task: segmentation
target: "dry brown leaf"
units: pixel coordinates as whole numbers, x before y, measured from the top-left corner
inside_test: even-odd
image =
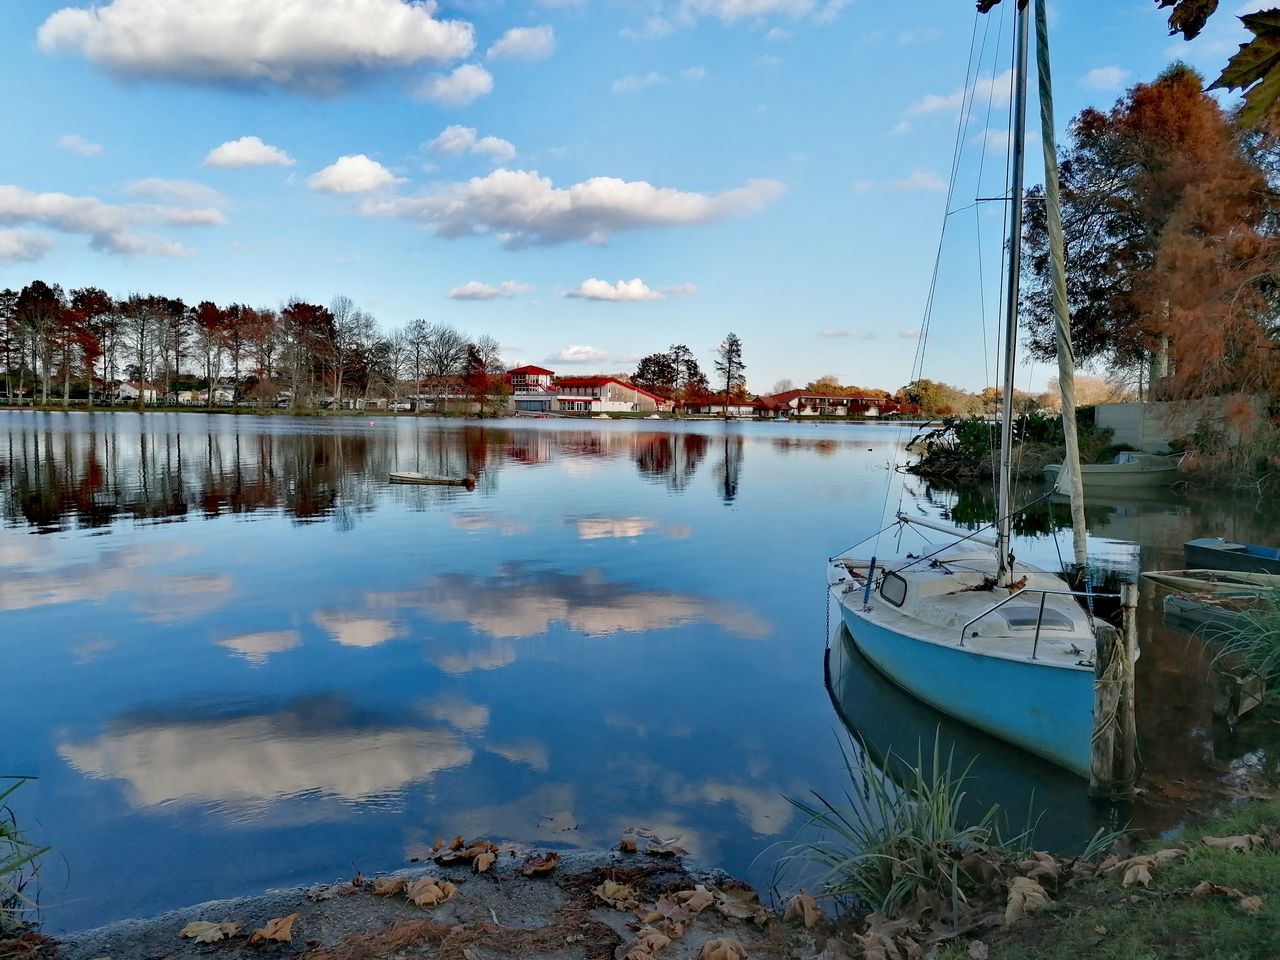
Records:
[[[1122,886],[1127,887],[1140,883],[1145,887],[1149,887],[1152,879],[1150,871],[1151,863],[1144,861],[1135,860],[1126,871],[1122,881]]]
[[[403,892],[406,887],[406,881],[404,877],[375,877],[372,882],[372,891],[375,896],[390,896]]]
[[[1231,850],[1241,852],[1248,852],[1257,847],[1265,846],[1266,842],[1263,837],[1256,835],[1242,835],[1227,837],[1205,837],[1203,841],[1206,845],[1212,848]]]
[[[988,960],[989,954],[989,949],[986,943],[980,940],[971,941],[968,947],[968,955],[971,960]]]
[[[666,920],[661,925],[661,930],[672,940],[676,940],[682,938],[686,929],[687,924],[684,922],[679,922],[672,920]]]
[[[432,853],[439,852],[443,848],[444,844],[443,837],[438,835],[435,839],[432,849]]]
[[[558,862],[558,854],[553,851],[541,857],[531,855],[526,860],[521,869],[522,874],[526,876],[544,875],[552,871]]]
[[[461,835],[457,835],[450,845],[450,850],[455,851],[461,850],[466,845]]]
[[[1167,848],[1156,852],[1152,857],[1157,865],[1161,865],[1178,859],[1184,856],[1186,851],[1178,848]]]
[[[634,910],[639,904],[634,888],[629,885],[606,879],[592,891],[601,900],[620,911]]]
[[[871,932],[864,936],[856,938],[863,951],[863,960],[900,960],[901,955],[893,938],[884,936],[876,932]]]
[[[1046,892],[1038,882],[1024,877],[1014,877],[1010,880],[1005,915],[1005,924],[1011,924],[1047,905],[1051,902]]]
[[[815,900],[811,895],[802,892],[792,897],[785,909],[783,916],[783,921],[790,921],[797,920],[803,923],[806,929],[812,929],[822,917],[822,913]]]
[[[1242,892],[1235,888],[1217,885],[1208,880],[1202,880],[1193,890],[1191,895],[1194,900],[1202,900],[1213,894],[1218,894],[1236,899],[1240,899],[1244,896]]]
[[[179,937],[190,938],[193,942],[205,944],[218,942],[239,934],[243,925],[237,921],[228,921],[216,923],[204,921],[193,921],[185,926],[179,933]]]
[[[405,892],[408,899],[419,907],[432,907],[440,904],[450,899],[457,891],[456,885],[448,881],[428,876],[423,876],[408,886]]]
[[[674,893],[674,898],[687,909],[697,914],[714,903],[714,898],[703,886],[699,885],[692,890],[681,891]]]
[[[294,913],[287,916],[268,920],[264,927],[254,931],[246,941],[251,945],[270,941],[284,943],[292,942],[293,936],[293,926],[300,917],[300,913]]]
[[[486,851],[481,853],[477,854],[472,863],[473,869],[476,873],[482,873],[488,871],[492,866],[496,860],[496,854],[490,851]]]
[[[1254,895],[1241,898],[1238,902],[1239,908],[1248,915],[1257,915],[1265,906],[1265,902],[1262,897]]]
[[[758,895],[754,890],[744,887],[730,887],[715,888],[713,894],[717,911],[731,919],[745,920],[750,919],[760,926],[764,926],[769,921],[769,913],[760,905]]]
[[[652,953],[664,948],[671,943],[671,938],[659,930],[646,926],[637,931],[635,939],[636,944]]]
[[[746,954],[745,950],[740,942],[732,938],[720,938],[707,941],[700,950],[697,960],[745,960]]]
[[[619,842],[619,849],[625,853],[635,853],[637,850],[637,841],[632,837],[623,837]]]
[[[1056,858],[1044,852],[1033,852],[1032,858],[1019,863],[1019,869],[1026,877],[1038,881],[1045,879],[1056,881],[1060,875],[1060,866]]]
[[[646,848],[644,852],[650,855],[664,857],[677,857],[689,855],[686,849],[679,846],[673,840],[663,841],[664,842],[652,843]]]

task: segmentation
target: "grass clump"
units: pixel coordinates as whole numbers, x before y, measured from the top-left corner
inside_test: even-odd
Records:
[[[25,915],[33,904],[23,892],[34,878],[39,858],[50,848],[37,846],[23,837],[7,801],[29,778],[15,777],[7,788],[0,790],[0,935],[19,929],[23,924]]]
[[[1273,697],[1280,693],[1280,588],[1262,593],[1256,601],[1242,608],[1232,626],[1214,634],[1221,647],[1216,659],[1229,657],[1260,676],[1269,695]]]
[[[885,917],[918,916],[926,912],[954,919],[977,908],[989,897],[993,876],[1030,855],[1033,823],[1018,833],[1009,833],[1001,806],[993,805],[975,819],[965,816],[969,767],[956,771],[953,752],[944,758],[937,738],[927,763],[920,750],[905,782],[896,783],[875,764],[866,750],[840,748],[849,785],[844,792],[844,805],[838,805],[815,793],[815,802],[788,798],[807,818],[806,828],[818,831],[818,838],[798,843],[788,857],[819,868],[818,887],[824,896],[849,898]],[[1110,845],[1118,835],[1098,833],[1085,855],[1091,855]]]

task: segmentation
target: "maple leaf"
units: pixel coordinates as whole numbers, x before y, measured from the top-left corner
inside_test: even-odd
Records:
[[[619,849],[625,853],[635,853],[637,849],[637,841],[631,837],[623,837],[619,842]]]
[[[457,887],[453,883],[433,877],[426,876],[420,878],[408,887],[405,892],[408,899],[416,905],[422,907],[430,907],[438,905],[452,898],[457,891]]]
[[[553,870],[558,861],[558,854],[553,851],[541,857],[529,856],[521,869],[522,875],[527,876],[544,875]]]
[[[746,954],[745,950],[740,942],[732,938],[721,938],[707,941],[700,950],[697,960],[745,960]]]
[[[814,898],[806,893],[800,893],[791,898],[786,907],[783,916],[784,921],[800,920],[807,929],[812,929],[821,919],[822,914]]]
[[[1216,837],[1205,837],[1203,843],[1212,848],[1223,849],[1241,852],[1248,852],[1257,847],[1265,846],[1266,842],[1260,835],[1241,835],[1220,838]]]
[[[293,926],[300,917],[300,913],[294,913],[285,917],[268,920],[264,927],[254,931],[250,936],[247,942],[251,945],[260,943],[271,942],[290,943],[293,938]]]
[[[375,877],[372,882],[372,892],[378,896],[390,896],[404,891],[406,887],[406,882],[404,877]]]
[[[1244,126],[1253,126],[1270,110],[1280,96],[1280,8],[1241,16],[1241,22],[1255,37],[1240,46],[1220,75],[1208,89],[1243,90],[1245,103],[1238,120]]]
[[[616,909],[621,911],[632,910],[637,907],[638,902],[634,888],[629,885],[607,879],[594,889],[593,893],[603,901]]]
[[[486,851],[476,855],[472,864],[474,872],[481,873],[488,871],[496,860],[496,854],[490,851]]]
[[[1250,915],[1257,915],[1264,908],[1265,902],[1262,897],[1256,896],[1241,897],[1238,903],[1238,907],[1244,912]]]
[[[1209,18],[1216,10],[1220,0],[1156,0],[1160,9],[1173,7],[1169,17],[1170,35],[1181,33],[1188,40],[1194,39],[1201,31]]]
[[[1011,924],[1045,906],[1051,902],[1046,892],[1037,881],[1022,877],[1014,877],[1010,880],[1005,915],[1005,924]]]
[[[218,942],[222,940],[239,934],[243,925],[237,921],[232,921],[217,923],[202,921],[193,921],[185,926],[179,933],[179,937],[190,938],[193,942],[205,944]]]

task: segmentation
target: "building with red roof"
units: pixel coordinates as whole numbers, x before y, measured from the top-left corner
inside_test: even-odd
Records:
[[[559,410],[566,412],[584,413],[645,412],[651,413],[671,409],[671,401],[615,377],[607,376],[574,376],[556,378],[554,385]]]

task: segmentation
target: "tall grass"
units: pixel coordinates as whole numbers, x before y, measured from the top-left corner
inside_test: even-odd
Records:
[[[0,792],[0,932],[19,926],[25,914],[32,906],[31,900],[23,893],[34,877],[39,859],[50,848],[37,846],[24,838],[7,803],[12,794],[25,783],[28,778],[18,777],[6,788]]]
[[[1258,601],[1241,608],[1236,624],[1216,635],[1221,647],[1216,659],[1226,656],[1238,657],[1244,666],[1259,674],[1270,696],[1280,695],[1280,587],[1260,594]]]
[[[815,802],[788,798],[808,819],[802,832],[817,831],[817,839],[798,841],[785,859],[802,861],[821,870],[816,884],[825,896],[850,897],[885,916],[893,918],[912,905],[941,901],[955,915],[982,884],[979,876],[969,876],[977,861],[1005,861],[1027,856],[1035,829],[1030,811],[1025,829],[1010,833],[1003,810],[996,803],[975,819],[965,816],[967,783],[972,763],[956,771],[953,750],[943,757],[937,736],[928,763],[921,748],[905,782],[894,782],[870,757],[868,751],[839,742],[848,781],[841,806],[814,792]],[[1083,855],[1092,857],[1113,844],[1119,834],[1098,831]]]

